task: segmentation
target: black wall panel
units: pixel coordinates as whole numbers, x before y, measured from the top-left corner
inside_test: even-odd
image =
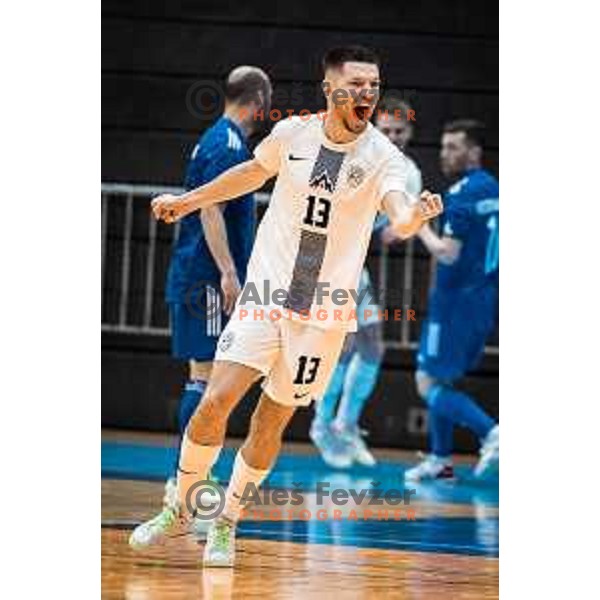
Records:
[[[259,2],[248,2],[241,0],[131,0],[127,2],[116,0],[104,0],[102,4],[103,15],[124,18],[162,20],[162,21],[239,24],[274,25],[281,28],[300,27],[312,30],[324,28],[350,32],[362,31],[371,32],[413,32],[421,34],[497,38],[498,34],[498,5],[494,2],[482,2],[478,0],[422,0],[417,3],[397,3],[386,0],[372,0],[368,3],[353,2],[335,3],[326,3],[319,0],[305,0],[301,3],[283,2],[279,0],[263,0]]]
[[[312,0],[299,3],[262,2],[256,3],[201,1],[140,1],[121,2],[103,1],[102,40],[102,120],[103,133],[102,180],[178,184],[181,180],[185,162],[194,141],[207,125],[190,110],[186,98],[191,87],[199,81],[221,82],[229,70],[239,64],[258,64],[273,77],[276,95],[275,108],[315,110],[325,105],[319,90],[321,54],[335,44],[360,43],[376,48],[384,58],[383,77],[386,88],[401,91],[416,106],[418,127],[414,147],[427,181],[442,186],[437,167],[437,147],[441,125],[450,118],[472,116],[485,120],[489,130],[489,166],[498,171],[498,8],[495,2],[428,0],[418,3],[385,2],[329,4]],[[290,95],[292,90],[300,90],[301,105],[277,99],[277,93]]]

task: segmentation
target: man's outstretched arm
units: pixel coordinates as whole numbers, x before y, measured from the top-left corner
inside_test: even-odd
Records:
[[[213,180],[195,189],[178,196],[167,194],[160,195],[152,200],[152,210],[156,219],[161,219],[168,223],[172,223],[193,212],[220,202],[231,200],[252,192],[262,187],[267,180],[276,175],[276,172],[270,172],[255,158],[233,167],[223,173]]]

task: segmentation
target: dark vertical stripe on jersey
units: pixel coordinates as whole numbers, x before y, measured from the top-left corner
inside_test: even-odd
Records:
[[[296,312],[309,310],[312,304],[316,288],[325,253],[327,238],[325,234],[306,230],[302,230],[291,282],[285,307]]]
[[[309,310],[312,304],[318,280],[324,257],[327,241],[327,234],[305,230],[301,230],[301,236],[285,307],[296,312]],[[321,146],[313,167],[309,181],[311,187],[333,193],[336,187],[340,170],[346,154]]]
[[[336,187],[339,174],[346,153],[334,151],[322,146],[321,146],[310,177],[309,182],[310,186],[316,188],[320,187],[330,193],[333,193]]]

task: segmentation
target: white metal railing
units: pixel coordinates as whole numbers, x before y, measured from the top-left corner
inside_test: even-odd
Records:
[[[164,286],[171,247],[179,232],[179,226],[168,226],[157,222],[150,216],[149,203],[150,198],[161,193],[181,193],[184,189],[177,187],[112,183],[102,183],[101,188],[102,215],[101,219],[102,251],[102,331],[160,336],[170,335],[167,309],[164,299]],[[402,257],[391,256],[384,246],[375,265],[377,272],[373,279],[376,283],[380,305],[385,308],[392,291],[396,291],[394,284],[409,298],[413,298],[416,270],[415,245],[413,239],[406,244]],[[417,345],[418,328],[412,321],[402,320],[399,328],[395,326],[384,326],[386,348],[397,349],[414,349]],[[269,194],[257,194],[258,205],[268,204]],[[395,278],[390,274],[395,262],[402,272],[401,277]],[[498,346],[488,346],[485,353],[498,354]],[[389,306],[390,313],[395,306]]]
[[[136,334],[146,334],[166,336],[170,334],[167,318],[153,318],[154,301],[156,296],[157,287],[162,288],[164,281],[156,283],[156,254],[158,223],[151,217],[149,209],[149,198],[161,193],[180,193],[182,188],[156,186],[103,183],[101,187],[102,215],[102,331],[109,331]],[[132,272],[131,250],[133,239],[133,220],[136,213],[146,220],[146,236],[140,239],[145,242],[146,252],[144,271],[144,280],[143,309],[141,314],[130,315],[130,283]],[[171,245],[178,234],[179,229],[178,225],[171,229]],[[107,273],[109,269],[114,275],[111,282],[107,282]],[[112,223],[109,230],[109,219],[113,212],[117,212]],[[108,253],[112,245],[115,251]]]

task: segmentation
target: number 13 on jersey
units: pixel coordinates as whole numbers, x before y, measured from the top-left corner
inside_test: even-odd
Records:
[[[318,198],[312,195],[307,197],[307,208],[303,222],[304,224],[314,226],[314,227],[325,228],[328,226],[331,210],[331,201],[324,198]]]

